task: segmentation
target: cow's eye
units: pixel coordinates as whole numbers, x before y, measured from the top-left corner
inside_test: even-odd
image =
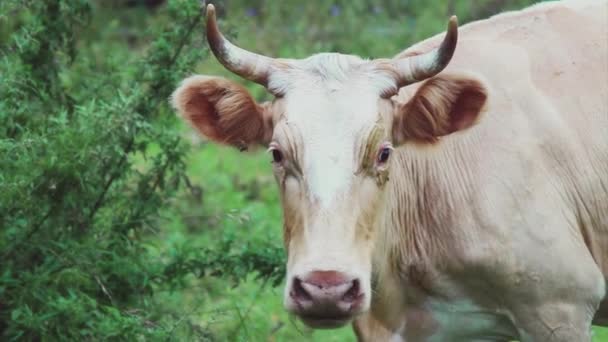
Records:
[[[273,162],[278,163],[282,162],[283,158],[283,154],[278,150],[274,149],[272,152],[273,160]]]
[[[282,163],[283,159],[284,159],[283,154],[279,149],[270,147],[270,152],[272,155],[272,159],[273,163]]]
[[[384,147],[379,151],[377,159],[378,164],[385,164],[388,160],[392,151],[392,148],[387,146],[388,147]]]

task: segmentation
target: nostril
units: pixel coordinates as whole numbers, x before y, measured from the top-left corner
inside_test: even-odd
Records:
[[[356,279],[352,281],[352,285],[351,286],[346,292],[342,298],[343,301],[348,302],[353,302],[360,298],[361,296],[360,288],[360,284],[358,279]]]
[[[306,300],[308,301],[313,300],[311,296],[302,285],[302,281],[299,278],[295,277],[292,284],[292,291],[290,292],[290,296],[296,300],[298,301],[302,301]]]

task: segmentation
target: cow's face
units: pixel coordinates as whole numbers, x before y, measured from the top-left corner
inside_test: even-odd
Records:
[[[438,137],[472,125],[485,101],[485,92],[479,82],[463,76],[434,77],[418,87],[405,101],[395,102],[390,98],[403,84],[394,65],[387,61],[366,61],[354,56],[335,54],[319,54],[304,60],[271,62],[265,57],[250,54],[231,45],[217,32],[214,20],[209,20],[208,29],[210,45],[221,62],[231,70],[265,85],[277,97],[272,102],[257,104],[242,86],[222,78],[195,76],[186,79],[173,95],[173,104],[183,117],[203,134],[215,141],[240,147],[256,143],[267,146],[280,192],[284,215],[284,240],[288,255],[285,294],[285,307],[313,327],[334,327],[344,324],[369,307],[371,298],[372,251],[385,217],[384,204],[390,177],[393,148],[407,141],[432,142]],[[409,62],[409,72],[425,74]],[[257,63],[254,67],[243,67],[253,61]]]
[[[353,56],[332,55],[316,55],[305,62],[311,69],[292,71],[295,75],[287,77],[296,81],[280,100],[283,113],[277,117],[269,147],[273,160],[274,174],[280,189],[284,214],[284,239],[288,254],[285,304],[288,310],[299,314],[311,326],[330,327],[342,324],[369,307],[370,297],[371,255],[374,239],[382,214],[384,189],[387,183],[392,150],[391,129],[392,119],[390,102],[381,98],[383,87],[390,83],[382,76],[365,69],[363,61]],[[316,65],[330,65],[336,69],[323,70],[321,75]]]

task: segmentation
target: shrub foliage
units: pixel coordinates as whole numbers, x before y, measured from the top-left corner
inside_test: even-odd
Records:
[[[277,250],[262,250],[257,254],[246,248],[226,254],[228,245],[220,246],[225,250],[189,251],[169,256],[163,255],[146,245],[146,237],[157,229],[162,211],[187,181],[184,171],[185,148],[166,100],[177,83],[206,52],[202,44],[199,4],[195,1],[171,1],[163,9],[166,22],[132,36],[117,29],[110,23],[94,23],[94,12],[105,10],[103,3],[84,0],[51,0],[37,1],[3,0],[0,6],[0,261],[0,339],[37,339],[66,340],[119,338],[132,339],[170,337],[181,320],[180,315],[168,313],[169,308],[154,304],[153,295],[156,290],[179,285],[187,274],[241,277],[255,268],[276,280],[281,275]],[[100,42],[109,35],[125,35],[118,38],[131,44],[130,49]],[[192,325],[187,334],[209,337],[207,332]],[[149,24],[143,18],[142,29]]]

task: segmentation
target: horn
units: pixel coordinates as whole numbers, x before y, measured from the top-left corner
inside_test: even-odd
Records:
[[[245,50],[234,45],[227,40],[220,31],[217,24],[215,8],[213,4],[208,4],[206,8],[206,33],[208,42],[211,49],[216,58],[225,68],[238,75],[244,78],[262,85],[268,87],[269,78],[274,64],[278,64],[274,59]]]
[[[443,70],[449,63],[454,53],[457,44],[458,32],[458,22],[456,16],[452,16],[448,23],[446,36],[439,47],[427,53],[423,54],[400,58],[379,61],[380,69],[388,69],[395,78],[398,88],[433,77]]]

